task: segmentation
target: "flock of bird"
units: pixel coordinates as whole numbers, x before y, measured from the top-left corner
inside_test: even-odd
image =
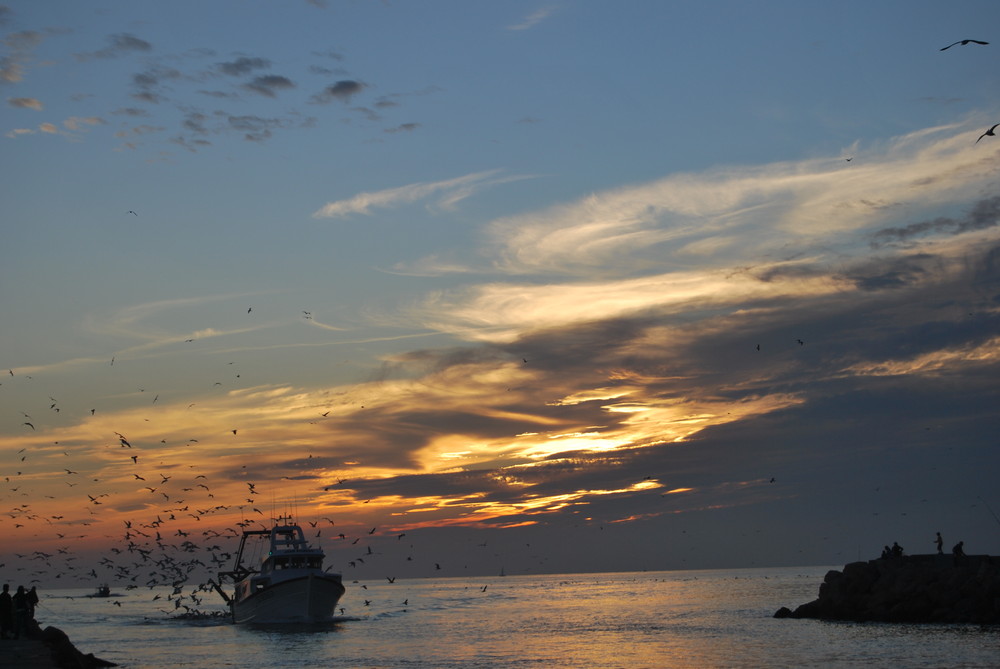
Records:
[[[211,577],[230,566],[236,543],[244,530],[269,528],[275,520],[263,512],[257,483],[245,480],[248,468],[222,474],[223,480],[216,482],[193,466],[163,465],[159,449],[166,439],[155,442],[147,436],[138,438],[121,431],[112,431],[105,444],[104,465],[88,472],[67,468],[50,472],[52,457],[60,457],[52,447],[22,448],[16,454],[21,467],[7,473],[0,483],[0,500],[16,500],[5,512],[11,523],[0,517],[10,547],[23,543],[19,533],[50,527],[57,549],[9,553],[20,564],[11,566],[12,574],[3,573],[9,566],[0,558],[0,575],[23,585],[63,583],[68,587],[109,581],[128,590],[149,588],[150,597],[165,614],[196,617],[205,614],[201,608],[206,593],[212,592]],[[336,570],[345,572],[345,579],[364,569],[366,578],[390,554],[409,563],[419,563],[413,543],[403,542],[407,533],[375,528],[330,532],[325,546]],[[95,565],[82,566],[85,556],[74,550],[74,544],[93,540],[92,528],[126,503],[136,509],[117,534],[102,534],[108,548]],[[30,486],[40,477],[64,477],[64,482],[81,501],[58,513],[36,512],[37,492]],[[118,481],[127,476],[148,499],[139,503],[121,500],[97,475],[99,470]],[[315,531],[314,544],[323,542],[323,532],[335,526],[333,518],[306,522]],[[35,432],[49,427],[43,417],[21,412],[25,429]],[[427,557],[424,562],[427,575],[443,575],[440,557]],[[72,418],[55,397],[48,397],[48,410],[66,420]],[[233,483],[240,480],[246,488],[241,498],[233,499]],[[32,384],[40,381],[8,369],[8,375]],[[337,487],[349,490],[348,480],[341,477],[324,491]],[[215,499],[220,490],[227,490],[225,503]],[[46,463],[30,472],[33,458]],[[386,584],[396,584],[396,575],[384,576]],[[185,446],[202,445],[192,437]],[[203,446],[209,447],[213,440],[202,437]],[[118,599],[109,599],[109,605],[121,605]],[[304,318],[311,319],[311,312],[303,311]],[[155,395],[149,405],[158,403]],[[96,409],[86,410],[93,417]]]

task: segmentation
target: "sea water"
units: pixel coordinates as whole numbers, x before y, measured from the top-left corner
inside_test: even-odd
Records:
[[[117,596],[93,599],[88,590],[42,590],[36,617],[41,625],[61,628],[80,650],[130,669],[323,667],[482,668],[697,667],[1000,667],[1000,628],[963,625],[860,624],[772,618],[778,607],[793,607],[816,598],[827,567],[422,579],[348,583],[338,621],[314,627],[235,626],[220,615],[180,619],[173,616],[183,611],[167,588],[112,588]],[[204,593],[197,610],[205,613],[225,611],[218,595]]]

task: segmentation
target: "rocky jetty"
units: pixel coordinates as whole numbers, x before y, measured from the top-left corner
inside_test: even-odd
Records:
[[[16,667],[20,669],[95,669],[118,666],[113,663],[97,658],[92,654],[84,654],[76,648],[65,633],[57,628],[49,626],[43,630],[36,621],[32,620],[27,623],[26,633],[16,640],[8,638],[0,643],[0,667]]]
[[[94,669],[117,666],[116,664],[97,658],[91,653],[85,654],[76,648],[65,633],[57,628],[50,626],[41,631],[40,638],[50,650],[55,665],[62,669]]]
[[[840,571],[832,570],[827,573],[820,587],[818,599],[797,607],[794,611],[782,606],[775,614],[775,618],[804,618],[849,621],[872,621],[902,623],[955,623],[1000,624],[1000,559],[986,556],[917,555],[895,557],[848,564]]]

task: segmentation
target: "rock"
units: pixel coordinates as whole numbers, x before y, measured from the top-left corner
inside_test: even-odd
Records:
[[[917,555],[850,563],[840,571],[832,570],[827,573],[819,589],[819,598],[791,610],[784,606],[775,613],[775,618],[810,618],[832,620],[922,623],[959,623],[1000,624],[1000,559],[987,556],[964,556],[958,560],[949,555]]]
[[[116,664],[94,657],[93,654],[84,654],[75,647],[64,632],[50,625],[40,632],[40,639],[50,648],[55,665],[63,669],[92,669],[102,667],[114,667]]]
[[[792,612],[789,608],[785,607],[781,607],[776,612],[773,617],[778,618],[785,618],[792,617]]]

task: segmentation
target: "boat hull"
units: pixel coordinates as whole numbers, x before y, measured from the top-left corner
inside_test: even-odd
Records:
[[[324,622],[333,619],[337,605],[345,590],[339,577],[329,574],[311,574],[275,583],[238,601],[231,602],[234,623],[309,623]]]

